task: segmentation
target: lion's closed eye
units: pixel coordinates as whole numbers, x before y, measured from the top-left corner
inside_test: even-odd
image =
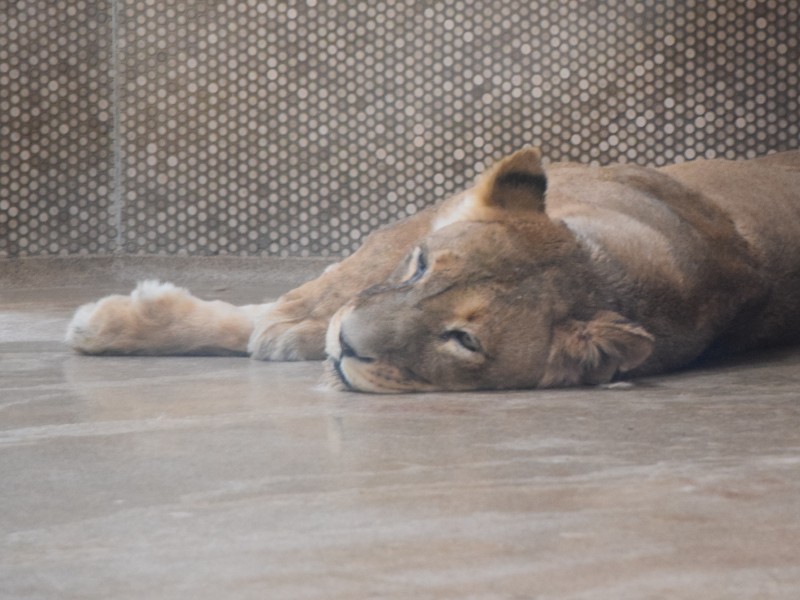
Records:
[[[428,265],[427,258],[424,251],[421,247],[416,247],[412,253],[409,262],[407,270],[403,278],[403,283],[410,284],[414,283],[422,278],[428,270]]]
[[[442,342],[442,350],[454,357],[462,364],[469,365],[473,367],[477,367],[485,362],[486,358],[483,347],[478,337],[472,333],[462,329],[452,328],[444,331],[440,336]]]
[[[482,348],[480,342],[476,336],[466,331],[458,329],[452,329],[445,331],[442,335],[442,339],[446,341],[452,341],[465,350],[472,353],[478,353],[482,352]]]

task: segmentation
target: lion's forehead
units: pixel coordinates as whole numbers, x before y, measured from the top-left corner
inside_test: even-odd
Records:
[[[454,321],[465,323],[473,323],[484,319],[487,315],[491,304],[492,296],[487,289],[479,290],[481,289],[463,293],[458,295],[451,309],[452,314],[451,317]]]

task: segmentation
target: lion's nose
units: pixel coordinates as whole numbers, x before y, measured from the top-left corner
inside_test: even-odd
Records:
[[[353,358],[363,362],[372,362],[374,359],[368,357],[360,356],[347,339],[342,328],[339,335],[339,343],[341,351],[341,358]]]
[[[340,331],[339,337],[339,341],[341,352],[341,357],[347,357],[358,358],[357,354],[345,337],[344,332]]]

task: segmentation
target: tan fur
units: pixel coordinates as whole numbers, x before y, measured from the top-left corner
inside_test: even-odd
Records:
[[[571,164],[550,165],[545,176],[538,149],[524,149],[489,168],[469,190],[370,236],[359,251],[271,305],[244,307],[202,301],[175,287],[151,287],[129,297],[113,296],[79,309],[69,331],[68,342],[79,351],[90,353],[130,353],[245,352],[264,360],[301,360],[328,357],[331,376],[341,387],[374,392],[520,388],[605,383],[625,373],[633,376],[683,367],[702,356],[800,340],[800,151],[749,161],[699,161],[658,169],[622,165],[599,167]]]
[[[237,307],[221,301],[203,301],[193,296],[183,289],[153,281],[141,282],[129,296],[114,295],[80,308],[68,327],[67,342],[75,349],[86,354],[158,354],[245,353],[256,315],[268,307],[264,306],[247,306]]]

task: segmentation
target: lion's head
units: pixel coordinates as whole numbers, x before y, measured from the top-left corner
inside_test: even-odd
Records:
[[[333,316],[327,338],[330,370],[345,387],[359,391],[382,392],[523,388],[603,382],[642,363],[652,351],[653,339],[642,327],[605,308],[604,298],[597,297],[588,255],[565,226],[550,220],[543,210],[546,182],[538,150],[526,149],[508,157],[487,171],[451,214],[440,215],[438,229],[428,234],[383,284],[365,290]]]

